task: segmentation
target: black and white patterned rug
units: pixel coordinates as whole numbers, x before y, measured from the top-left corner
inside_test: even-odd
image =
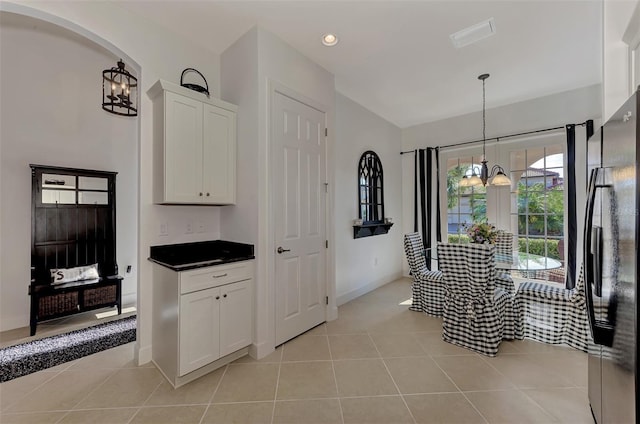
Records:
[[[136,340],[136,314],[129,317],[66,333],[0,349],[0,382],[3,382],[64,363]]]

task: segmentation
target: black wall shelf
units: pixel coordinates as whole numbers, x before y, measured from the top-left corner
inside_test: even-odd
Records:
[[[387,234],[389,230],[393,225],[393,223],[385,223],[382,222],[378,223],[372,223],[357,225],[353,225],[354,235],[354,239],[384,234]]]

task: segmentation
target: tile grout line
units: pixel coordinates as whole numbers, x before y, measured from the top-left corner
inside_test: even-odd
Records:
[[[387,365],[370,333],[367,333],[371,342],[376,350],[380,356],[380,359],[385,369],[392,381],[405,407],[409,413],[412,420],[414,424],[417,424],[417,421],[407,403],[403,393],[400,390]]]
[[[537,407],[552,418],[556,417],[549,411],[548,411],[541,405],[532,398],[525,393],[517,384],[513,383],[516,391],[517,391],[533,402]],[[482,356],[480,356],[484,363],[488,365],[511,383],[511,379],[510,379],[488,360]],[[525,361],[532,362],[532,361],[527,360],[525,357]]]
[[[83,401],[89,397],[89,396],[95,392],[101,387],[107,383],[113,376],[117,374],[120,369],[109,369],[109,373],[107,377],[101,382],[103,383],[98,384],[83,397],[76,402],[76,403],[72,405],[69,411],[71,411],[76,407]],[[66,370],[61,372],[62,375],[62,372],[67,372]]]
[[[28,391],[22,396],[17,399],[12,403],[10,403],[7,407],[0,410],[1,413],[7,413],[8,410],[16,404],[25,398],[44,385],[59,375],[63,370],[58,371],[54,372],[43,370],[45,372],[51,374],[50,378],[45,380]],[[7,382],[0,384],[5,384],[9,382]]]
[[[140,412],[142,408],[137,408],[137,409],[127,421],[127,424],[130,424],[134,419]]]
[[[132,422],[134,419],[141,411],[149,400],[162,384],[164,381],[164,376],[161,375],[161,379],[159,383],[157,385],[151,392],[144,401],[143,401],[141,406],[139,406],[137,410],[127,422],[128,424]],[[156,371],[158,372],[157,368]]]
[[[330,337],[327,335],[327,344],[329,351],[329,353],[334,380],[334,381],[340,414],[341,419],[341,423],[344,424],[344,414],[342,406],[342,402],[340,397],[339,386],[338,388],[337,378],[335,370],[335,365],[331,348]]]
[[[201,418],[199,423],[201,424],[202,423],[210,408],[214,398],[226,374],[230,364],[226,364],[218,381],[210,397],[204,412]]]
[[[276,384],[274,394],[273,404],[272,408],[270,424],[273,424],[275,419],[276,401],[278,396],[279,382],[281,373],[282,363],[282,362],[284,358],[284,353],[286,348],[286,344],[285,342],[282,346],[282,351],[280,355],[280,361],[278,364],[278,371],[276,380]]]
[[[455,382],[451,376],[445,371],[435,359],[430,355],[430,357],[436,365],[444,374],[451,382],[454,386],[465,399],[482,418],[485,422],[485,424],[489,424],[488,420],[475,405],[460,388]]]

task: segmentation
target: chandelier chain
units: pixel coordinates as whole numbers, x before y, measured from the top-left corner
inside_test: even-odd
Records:
[[[487,79],[482,79],[483,87],[483,105],[482,103],[483,111],[482,115],[483,125],[483,160],[486,160],[486,154],[485,150],[486,146],[486,110],[485,103],[486,105],[485,84],[485,80]]]

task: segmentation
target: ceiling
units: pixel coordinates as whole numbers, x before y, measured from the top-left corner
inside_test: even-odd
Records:
[[[489,108],[601,83],[602,1],[519,0],[499,1],[404,1],[400,0],[356,1],[325,0],[263,1],[146,1],[118,1],[121,7],[140,15],[217,54],[221,53],[255,24],[274,34],[335,75],[335,90],[402,128],[481,110],[482,106],[482,84],[476,76],[489,72],[491,76],[486,82],[486,104]],[[495,21],[496,35],[456,50],[448,35],[492,17]],[[330,49],[320,44],[321,35],[328,32],[337,34],[341,42]]]

